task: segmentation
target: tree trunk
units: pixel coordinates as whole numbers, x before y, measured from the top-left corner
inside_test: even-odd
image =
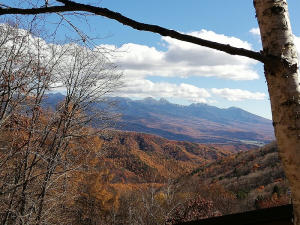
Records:
[[[299,75],[297,54],[293,39],[289,18],[286,0],[253,0],[260,29],[263,48],[263,54],[270,58],[270,63],[265,63],[264,67],[271,103],[273,122],[280,155],[288,181],[289,181],[292,193],[294,209],[295,224],[300,225],[300,100],[300,90],[298,77]]]

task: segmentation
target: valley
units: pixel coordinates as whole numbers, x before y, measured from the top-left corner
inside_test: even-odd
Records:
[[[197,216],[192,219],[200,219],[287,204],[289,200],[288,192],[289,188],[278,155],[271,121],[257,116],[237,108],[222,109],[204,104],[193,104],[189,106],[183,106],[172,104],[164,99],[158,101],[151,98],[147,98],[143,100],[132,100],[125,98],[109,98],[118,106],[113,113],[120,114],[120,119],[115,121],[115,127],[99,132],[97,144],[87,162],[90,168],[78,181],[78,174],[74,178],[79,185],[84,184],[84,188],[90,195],[80,194],[80,198],[86,202],[95,201],[98,214],[107,215],[114,212],[115,224],[172,224],[180,214],[186,210],[188,205],[194,205],[187,212]],[[44,107],[54,108],[57,103],[65,98],[60,94],[49,94],[44,102]],[[95,215],[89,215],[88,211],[80,206],[83,218],[88,218],[93,221],[111,222],[111,217],[104,216],[101,220]],[[97,103],[92,106],[100,110],[106,106],[102,103]],[[202,210],[203,214],[199,215],[199,204],[203,206]],[[93,123],[91,127],[96,130],[97,124]],[[110,196],[102,203],[105,195]],[[91,140],[88,146],[95,146]],[[105,204],[105,210],[100,208]]]

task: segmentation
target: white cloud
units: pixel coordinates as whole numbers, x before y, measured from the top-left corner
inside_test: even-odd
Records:
[[[200,88],[194,85],[185,83],[173,84],[163,81],[155,83],[147,79],[148,76],[173,77],[186,77],[193,76],[216,77],[223,79],[238,80],[251,80],[259,78],[258,73],[251,68],[256,62],[245,57],[233,56],[214,50],[176,40],[168,37],[163,37],[161,44],[166,46],[166,51],[159,51],[155,48],[131,43],[125,44],[119,48],[112,45],[102,45],[95,47],[103,53],[110,53],[105,56],[124,70],[125,79],[127,80],[126,85],[118,95],[128,97],[159,97],[181,99],[191,102],[206,103],[217,103],[217,98],[223,98],[233,101],[239,101],[247,99],[263,99],[266,95],[262,93],[253,93],[238,89],[210,89]],[[28,56],[42,54],[44,61],[50,67],[55,64],[52,72],[65,81],[67,74],[77,70],[84,74],[90,72],[106,70],[110,70],[110,64],[106,64],[106,58],[103,59],[101,54],[73,43],[62,45],[50,44],[40,38],[34,37],[22,30],[19,30],[22,35],[26,35],[28,39],[24,47]],[[201,30],[201,31],[188,33],[191,35],[206,39],[223,43],[242,48],[251,49],[251,44],[236,38],[217,34],[211,31]],[[85,68],[70,67],[77,60],[92,67]],[[63,83],[53,83],[53,90],[58,91],[65,91]],[[11,47],[14,43],[8,42],[6,47]],[[0,24],[0,29],[4,26]],[[35,44],[39,41],[39,45]]]
[[[149,96],[154,97],[174,98],[181,99],[185,99],[191,102],[207,102],[206,99],[212,96],[207,90],[203,88],[199,88],[193,85],[182,83],[178,85],[176,84],[172,84],[164,82],[155,83],[145,79],[133,79],[131,80],[127,80],[127,86],[123,89],[121,93],[118,93],[119,96],[133,97],[137,97],[144,98]]]
[[[248,99],[257,100],[263,100],[266,96],[266,94],[265,93],[257,92],[254,93],[246,90],[236,89],[231,89],[227,88],[221,89],[212,88],[211,91],[211,93],[219,97],[226,99],[230,101],[240,101]]]
[[[260,40],[257,42],[261,43],[261,38],[260,29],[258,28],[252,28],[249,32],[252,34],[254,38]]]
[[[230,88],[218,89],[214,88],[210,89],[200,88],[193,85],[182,83],[178,85],[165,82],[154,83],[154,82],[144,79],[133,79],[127,81],[127,86],[123,89],[121,93],[117,93],[118,96],[131,97],[137,97],[142,98],[149,97],[159,97],[180,99],[184,99],[190,102],[203,103],[209,103],[213,104],[218,103],[216,98],[221,98],[226,99],[230,101],[241,101],[249,99],[256,100],[261,100],[265,99],[266,95],[265,93],[255,92],[254,93],[246,90],[236,89],[228,89]]]
[[[126,79],[127,79],[126,86],[122,92],[117,94],[124,96],[144,98],[149,96],[158,97],[184,99],[191,102],[217,103],[216,98],[225,98],[232,101],[239,101],[247,99],[264,99],[264,93],[252,93],[248,91],[228,89],[213,89],[209,90],[192,85],[183,83],[179,84],[172,84],[165,82],[161,82],[155,83],[147,79],[147,77],[156,76],[164,80],[164,77],[176,77],[187,78],[191,76],[216,77],[229,80],[251,80],[258,79],[259,75],[252,67],[257,62],[246,57],[234,56],[215,50],[180,41],[169,37],[162,37],[160,45],[165,47],[166,51],[159,51],[155,48],[131,43],[125,44],[116,50],[111,59],[115,64],[120,65]],[[231,45],[237,47],[252,50],[251,44],[234,37],[230,37],[205,30],[191,32],[188,34],[205,39]],[[115,47],[106,45],[105,48],[112,49]]]
[[[260,32],[259,28],[253,28],[249,31],[252,35],[253,33],[253,36],[261,38],[260,37]]]
[[[125,44],[117,50],[118,52],[117,58],[114,60],[118,63],[116,64],[123,66],[125,70],[126,69],[137,69],[135,70],[144,69],[148,69],[153,67],[160,66],[161,59],[162,61],[163,59],[163,52],[157,51],[154,47],[150,47],[143,45],[141,45],[130,43],[126,44]]]
[[[244,64],[248,65],[255,64],[255,61],[246,57],[236,56],[232,56],[226,53],[193,44],[181,41],[168,37],[161,38],[168,43],[168,50],[165,55],[166,61],[175,62],[185,62],[188,67],[189,65],[196,66],[208,66],[231,65],[237,65]],[[190,35],[204,39],[230,45],[236,47],[243,48],[251,50],[251,44],[234,37],[228,37],[224,35],[217,34],[211,31],[202,30],[200,31],[187,33]]]
[[[294,42],[297,50],[298,56],[298,60],[300,65],[300,37],[294,36]]]
[[[175,77],[184,77],[186,78],[192,76],[217,77],[222,79],[239,80],[251,80],[258,79],[259,76],[253,68],[255,61],[246,57],[236,56],[232,56],[222,52],[173,39],[169,37],[162,37],[162,43],[167,47],[167,51],[159,51],[155,48],[131,43],[125,44],[117,49],[111,60],[121,67],[124,71],[124,75],[129,78],[137,78],[142,79],[148,76]],[[225,44],[229,44],[233,46],[247,49],[251,49],[251,44],[234,37],[228,37],[224,35],[217,34],[211,31],[202,30],[188,33],[188,34],[213,41],[217,41]],[[107,48],[111,48],[111,46],[106,46]]]

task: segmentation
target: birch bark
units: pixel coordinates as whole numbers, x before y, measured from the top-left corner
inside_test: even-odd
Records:
[[[264,64],[265,76],[267,81],[271,104],[274,129],[279,149],[279,154],[283,163],[285,172],[291,188],[293,198],[294,214],[295,218],[294,223],[300,225],[300,102],[299,71],[297,54],[293,39],[293,36],[290,24],[287,4],[286,0],[253,0],[260,29],[263,48],[262,54],[270,58],[274,58],[270,62]]]

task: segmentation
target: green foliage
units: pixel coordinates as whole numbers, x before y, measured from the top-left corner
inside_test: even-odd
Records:
[[[203,170],[200,166],[199,168],[195,169],[191,172],[191,176],[198,173],[199,174],[200,174],[204,171]]]
[[[280,163],[279,162],[275,162],[271,164],[271,167],[272,169],[280,165]]]
[[[236,167],[233,172],[234,173],[234,177],[235,176],[238,178],[242,175],[240,174],[238,169]]]
[[[236,197],[239,199],[245,199],[248,195],[250,193],[250,189],[246,188],[243,188],[241,189],[237,192]]]
[[[279,198],[283,192],[282,188],[278,187],[280,186],[275,185],[273,189],[273,193],[272,191],[273,195],[275,192]]]

